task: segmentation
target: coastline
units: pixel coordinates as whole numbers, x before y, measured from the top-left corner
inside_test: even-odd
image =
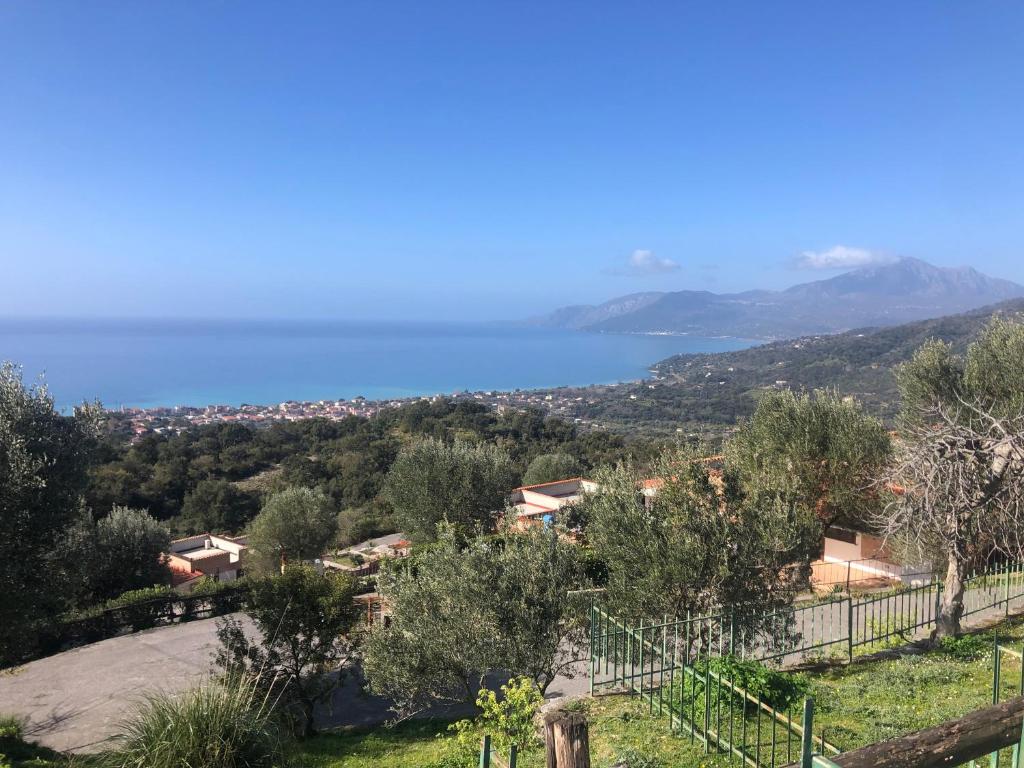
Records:
[[[498,411],[536,409],[573,421],[582,426],[592,426],[590,422],[573,414],[575,407],[589,400],[579,392],[606,393],[610,390],[651,381],[651,376],[610,383],[535,389],[466,391],[374,400],[359,397],[351,399],[304,401],[290,400],[268,405],[245,404],[239,405],[174,406],[103,408],[108,416],[127,422],[124,426],[136,440],[147,434],[178,434],[190,428],[217,423],[239,423],[254,427],[267,426],[277,422],[323,418],[336,421],[351,417],[370,418],[385,410],[395,409],[422,402],[459,401],[477,403]],[[655,370],[649,370],[652,376],[656,376]]]

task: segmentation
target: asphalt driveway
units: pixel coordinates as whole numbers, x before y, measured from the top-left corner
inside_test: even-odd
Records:
[[[139,701],[157,691],[178,692],[196,685],[215,671],[213,659],[217,646],[216,619],[207,619],[116,637],[35,661],[15,669],[0,672],[0,713],[17,715],[25,719],[27,737],[57,750],[83,752],[98,751]],[[322,708],[318,716],[320,727],[348,725],[376,725],[390,717],[387,700],[362,693],[357,676],[352,675],[336,693],[329,705]],[[569,680],[561,677],[550,685],[548,696],[576,695],[587,690],[586,675]]]

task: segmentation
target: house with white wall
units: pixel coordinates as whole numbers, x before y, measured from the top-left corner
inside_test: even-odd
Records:
[[[167,554],[167,561],[172,572],[173,582],[177,588],[187,591],[191,583],[205,576],[220,581],[232,581],[243,576],[247,549],[245,537],[230,537],[204,533],[172,541]]]

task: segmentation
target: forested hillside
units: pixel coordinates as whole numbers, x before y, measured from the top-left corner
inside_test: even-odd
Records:
[[[355,541],[393,530],[388,519],[390,511],[380,496],[383,479],[402,446],[417,437],[455,438],[498,445],[508,451],[522,476],[531,460],[542,454],[558,452],[575,456],[581,471],[650,449],[650,444],[599,431],[580,432],[573,424],[532,411],[511,411],[502,415],[481,404],[443,402],[411,404],[368,419],[353,417],[341,421],[315,420],[276,423],[263,430],[230,423],[193,428],[177,436],[147,435],[132,446],[113,436],[104,446],[91,471],[86,503],[99,515],[109,511],[115,503],[145,509],[181,533],[241,531],[259,509],[262,496],[268,491],[293,486],[318,488],[328,495],[340,513],[343,538]]]
[[[950,342],[958,352],[964,349],[994,313],[1024,316],[1024,300],[1018,299],[962,314],[885,328],[858,330],[836,335],[814,336],[777,342],[733,352],[681,355],[670,358],[653,367],[657,379],[618,387],[601,388],[580,410],[583,417],[619,428],[640,429],[649,432],[722,430],[753,411],[757,395],[767,388],[811,389],[833,387],[862,401],[870,411],[888,420],[895,414],[898,400],[892,368],[909,358],[922,343],[932,337]]]

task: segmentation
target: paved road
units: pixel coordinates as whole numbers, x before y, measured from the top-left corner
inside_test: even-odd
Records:
[[[0,713],[12,713],[27,719],[27,737],[55,749],[85,752],[99,750],[138,701],[157,691],[177,692],[195,685],[214,672],[213,655],[217,646],[215,619],[196,621],[113,638],[38,660],[11,671],[0,672]],[[351,677],[317,716],[322,726],[379,724],[389,718],[388,701],[362,694],[357,678]],[[588,684],[585,676],[570,680],[561,677],[549,687],[549,696],[573,695],[585,692]]]

